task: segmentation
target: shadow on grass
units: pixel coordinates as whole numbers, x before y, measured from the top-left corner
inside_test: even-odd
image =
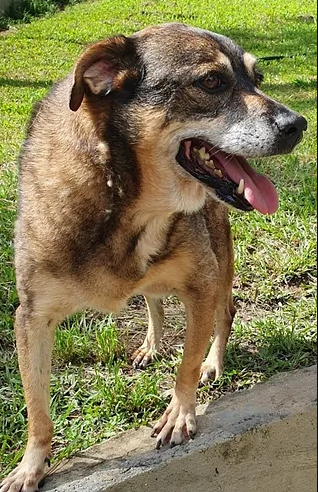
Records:
[[[304,367],[313,365],[317,363],[317,344],[316,337],[308,334],[300,333],[285,329],[278,329],[277,332],[273,331],[265,336],[256,335],[255,341],[247,340],[235,341],[230,341],[227,348],[225,356],[225,369],[223,375],[216,381],[199,389],[199,398],[202,403],[210,400],[214,400],[226,394],[251,387],[255,384],[267,380],[277,373],[291,371]]]
[[[76,39],[72,37],[65,37],[70,33],[66,33],[62,36],[57,32],[53,35],[47,36],[44,31],[44,33],[43,34],[39,33],[25,35],[28,40],[44,42],[52,41],[56,43],[69,44],[74,44],[76,45],[85,47],[94,42],[100,40],[98,39],[89,39],[85,40],[81,39]],[[105,37],[107,36],[106,34]]]
[[[20,79],[12,79],[0,77],[0,87],[6,87],[4,86],[13,87],[23,87],[44,88],[50,88],[54,82],[55,81],[49,80],[45,81],[33,80],[35,81],[24,79],[26,80]]]

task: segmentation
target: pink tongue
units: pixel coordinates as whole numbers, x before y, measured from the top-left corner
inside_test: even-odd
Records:
[[[245,158],[238,156],[232,156],[222,151],[217,151],[213,157],[215,163],[219,162],[226,171],[231,180],[238,184],[242,178],[244,181],[244,197],[254,208],[263,214],[272,214],[276,212],[278,208],[278,194],[273,184],[268,178],[261,174],[256,172],[248,163]]]

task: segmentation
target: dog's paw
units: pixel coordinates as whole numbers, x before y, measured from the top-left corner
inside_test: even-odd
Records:
[[[46,464],[50,466],[50,462],[48,458],[46,458],[37,463],[36,463],[34,459],[32,461],[24,458],[20,465],[9,475],[4,480],[0,485],[0,492],[38,492],[39,488],[44,485],[44,480]]]
[[[193,439],[197,431],[197,427],[195,413],[195,402],[183,402],[175,395],[174,395],[170,404],[162,417],[155,426],[153,430],[152,437],[156,437],[156,449],[158,450],[163,446],[168,443],[173,447],[182,443],[187,438]]]
[[[132,357],[132,364],[134,369],[144,369],[155,359],[157,352],[155,348],[151,346],[142,346],[137,350],[135,351]]]
[[[208,383],[216,380],[222,375],[223,371],[223,364],[218,362],[210,362],[207,360],[201,367],[201,374],[200,383],[203,385],[209,384]]]

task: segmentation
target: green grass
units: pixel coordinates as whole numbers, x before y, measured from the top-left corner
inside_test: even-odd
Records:
[[[68,5],[73,5],[84,0],[19,0],[13,2],[6,10],[4,14],[0,18],[0,31],[6,30],[22,21],[23,23],[31,22],[34,18],[44,16],[51,16],[59,10],[63,10]]]
[[[25,428],[26,414],[13,339],[13,314],[18,302],[14,282],[12,237],[16,210],[17,172],[16,160],[33,103],[45,95],[53,81],[64,76],[72,67],[77,57],[87,43],[118,32],[129,34],[149,24],[170,21],[181,21],[227,34],[258,56],[285,55],[294,57],[259,64],[265,73],[264,91],[307,116],[309,129],[304,140],[292,155],[269,159],[255,164],[275,181],[280,194],[280,209],[274,216],[264,217],[257,213],[245,214],[233,212],[231,218],[235,242],[236,260],[235,299],[239,309],[226,356],[226,370],[224,376],[212,385],[198,389],[198,401],[203,402],[262,381],[279,371],[290,370],[314,363],[316,354],[316,126],[316,24],[310,16],[315,16],[315,2],[298,0],[266,1],[228,0],[217,2],[205,0],[143,1],[124,0],[118,3],[103,0],[77,5],[57,14],[14,29],[0,38],[0,313],[0,474],[6,474],[21,456],[26,437]],[[146,325],[145,306],[138,300],[133,300],[130,309],[117,319],[89,312],[65,321],[57,331],[53,364],[52,389],[52,414],[55,424],[54,457],[58,459],[121,430],[148,423],[159,415],[166,405],[165,390],[171,389],[181,357],[184,332],[184,312],[177,299],[167,299],[167,334],[163,344],[163,357],[144,372],[133,373],[129,360],[131,354],[141,341]]]

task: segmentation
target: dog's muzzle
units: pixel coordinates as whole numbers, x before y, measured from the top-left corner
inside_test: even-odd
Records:
[[[263,214],[270,214],[275,213],[278,207],[278,196],[275,187],[267,177],[255,171],[248,163],[244,157],[227,153],[219,149],[209,142],[202,139],[196,138],[182,141],[176,158],[177,162],[190,174],[210,188],[213,188],[217,198],[238,209],[245,211],[249,211],[255,208]]]

